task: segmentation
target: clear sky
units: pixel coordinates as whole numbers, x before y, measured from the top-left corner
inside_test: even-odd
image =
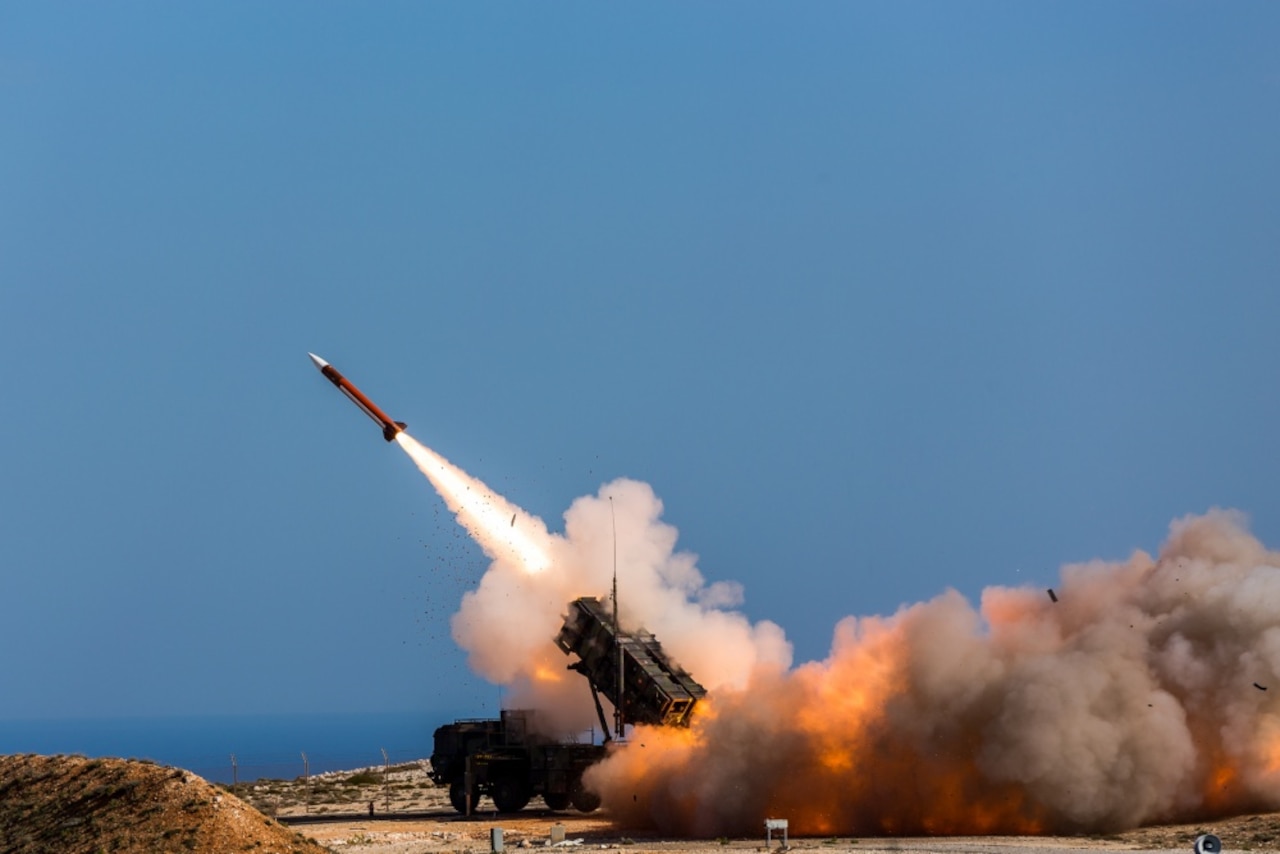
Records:
[[[487,564],[408,458],[319,376],[305,354],[322,354],[428,445],[557,528],[570,501],[621,475],[651,483],[707,579],[743,582],[748,616],[782,624],[803,660],[823,657],[840,616],[889,612],[952,587],[973,598],[988,584],[1054,585],[1061,564],[1158,548],[1171,519],[1219,505],[1246,511],[1263,542],[1280,547],[1280,156],[1280,4],[1267,3],[851,3],[813,4],[15,3],[0,6],[0,571],[0,717],[444,709],[492,713],[498,691],[469,674],[447,620]]]

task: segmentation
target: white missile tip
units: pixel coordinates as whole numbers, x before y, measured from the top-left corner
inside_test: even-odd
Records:
[[[326,361],[313,353],[308,353],[310,358],[318,369],[322,370],[330,365]]]

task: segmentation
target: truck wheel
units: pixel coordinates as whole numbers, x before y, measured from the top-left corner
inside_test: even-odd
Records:
[[[570,805],[571,801],[569,793],[548,793],[543,796],[548,808],[554,811],[565,811]]]
[[[570,796],[574,807],[578,810],[585,813],[593,812],[601,806],[601,800],[600,796],[590,791],[579,780],[574,786]]]
[[[466,814],[466,790],[464,781],[457,780],[450,784],[449,797],[450,803],[457,812],[464,815]],[[479,797],[478,791],[473,791],[471,799],[471,807],[474,813],[477,808],[477,804]]]
[[[511,777],[507,777],[494,783],[491,796],[498,811],[503,813],[518,812],[526,806],[530,799],[528,788],[524,781]]]

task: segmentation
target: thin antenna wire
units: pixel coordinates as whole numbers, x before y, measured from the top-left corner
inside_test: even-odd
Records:
[[[620,740],[624,738],[624,725],[622,709],[624,686],[624,659],[622,641],[622,634],[619,620],[618,601],[617,554],[616,519],[612,496],[609,496],[613,542],[613,586],[612,595],[614,612],[613,616],[618,654],[617,670],[618,674],[617,699],[614,712],[616,736]]]

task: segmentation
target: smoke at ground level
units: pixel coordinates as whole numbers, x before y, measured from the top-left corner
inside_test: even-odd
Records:
[[[824,835],[1110,832],[1158,821],[1189,820],[1280,807],[1280,558],[1247,532],[1239,514],[1216,511],[1176,521],[1157,558],[1138,551],[1125,562],[1068,565],[1051,597],[1046,590],[989,588],[977,609],[953,590],[887,617],[847,618],[837,626],[829,658],[790,669],[757,668],[745,688],[718,687],[688,731],[638,728],[632,742],[590,773],[590,781],[625,822],[693,835],[757,834],[765,817],[788,818],[792,833]]]

